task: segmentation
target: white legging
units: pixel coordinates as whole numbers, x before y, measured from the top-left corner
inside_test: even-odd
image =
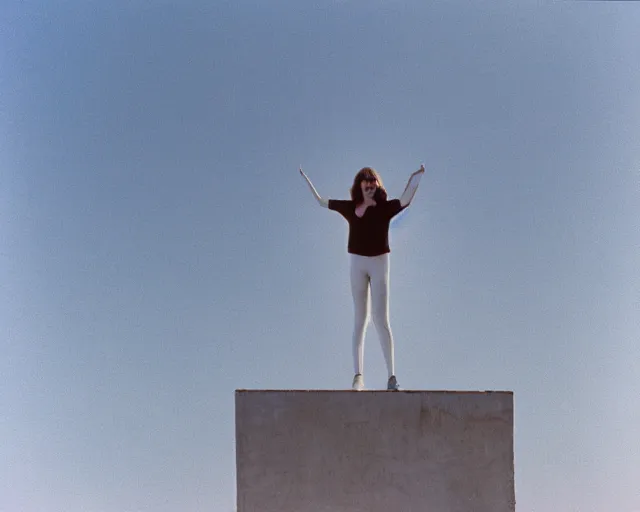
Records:
[[[365,334],[369,321],[369,290],[371,292],[373,315],[373,320],[382,348],[389,376],[394,375],[394,344],[389,319],[389,253],[372,257],[350,254],[351,260],[350,276],[355,315],[353,337],[353,352],[354,372],[362,374],[364,359],[364,342]]]

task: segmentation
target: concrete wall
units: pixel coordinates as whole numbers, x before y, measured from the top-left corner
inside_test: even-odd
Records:
[[[237,512],[515,512],[513,451],[513,396],[511,392],[354,391],[257,391],[237,390],[236,395]]]

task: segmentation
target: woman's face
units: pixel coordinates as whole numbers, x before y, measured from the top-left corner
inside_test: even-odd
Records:
[[[374,199],[373,198],[378,187],[377,180],[373,179],[374,180],[362,180],[360,187],[364,198]]]

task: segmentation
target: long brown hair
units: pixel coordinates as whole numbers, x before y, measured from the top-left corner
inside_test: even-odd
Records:
[[[352,200],[357,204],[363,203],[364,199],[361,188],[361,181],[371,181],[376,180],[378,184],[378,187],[374,195],[374,200],[377,202],[383,202],[387,200],[387,192],[378,173],[373,169],[369,167],[363,167],[356,175],[350,191]]]

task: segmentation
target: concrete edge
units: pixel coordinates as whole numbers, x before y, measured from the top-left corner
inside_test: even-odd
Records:
[[[413,393],[454,394],[503,394],[514,395],[514,391],[506,390],[471,390],[467,391],[463,390],[402,390],[395,391],[381,390],[368,390],[356,391],[348,389],[329,389],[325,390],[321,389],[251,389],[239,388],[235,390],[235,394],[242,393],[402,393],[409,394]]]

